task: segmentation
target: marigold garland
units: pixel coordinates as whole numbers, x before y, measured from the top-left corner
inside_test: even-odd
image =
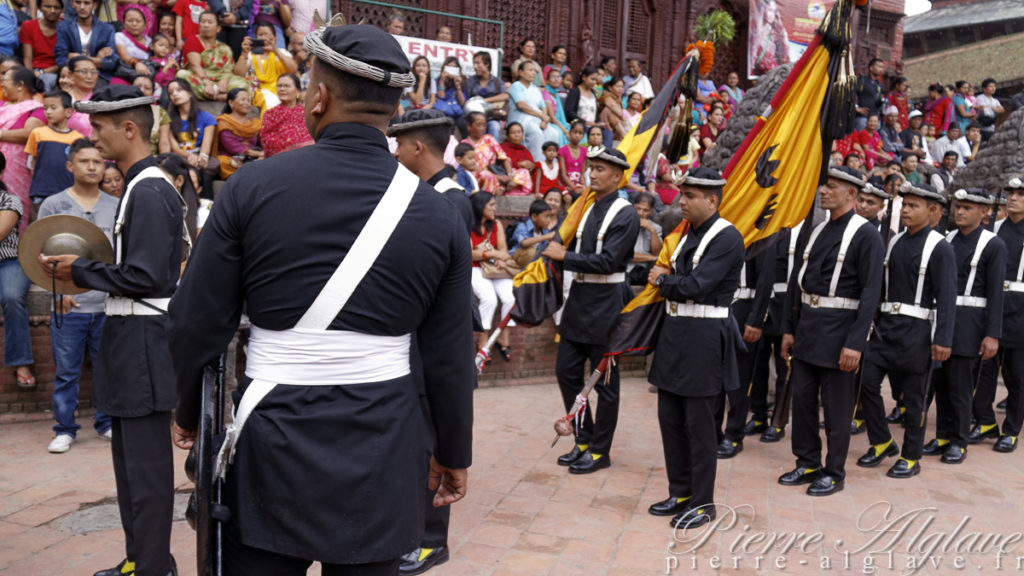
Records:
[[[700,75],[704,76],[710,73],[714,62],[714,58],[715,46],[713,42],[709,41],[697,41],[699,42],[688,44],[686,50],[686,54],[695,48],[700,52],[699,71]]]

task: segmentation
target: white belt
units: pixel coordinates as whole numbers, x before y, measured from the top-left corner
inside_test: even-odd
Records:
[[[826,308],[848,310],[857,310],[860,302],[856,299],[841,297],[830,297],[804,293],[801,297],[801,301],[805,304],[813,308]]]
[[[700,304],[689,302],[685,303],[681,303],[670,301],[666,301],[666,311],[669,316],[674,317],[684,317],[714,319],[721,319],[729,317],[730,311],[729,307]]]
[[[733,300],[749,300],[754,298],[755,293],[755,289],[747,287],[742,287],[737,289],[734,295]]]
[[[923,320],[932,320],[934,316],[934,310],[916,305],[898,302],[884,302],[881,306],[881,312],[886,314],[907,316]]]
[[[249,415],[277,385],[320,386],[367,384],[392,380],[410,374],[409,360],[411,340],[410,334],[398,336],[382,336],[346,331],[327,331],[308,329],[294,329],[275,331],[252,326],[247,353],[246,375],[252,378],[235,411],[233,422],[226,426],[226,438],[218,453],[215,463],[215,476],[223,479],[234,458],[237,441]]]
[[[775,294],[785,294],[788,290],[788,283],[774,283],[773,286],[773,290]]]
[[[981,308],[985,308],[987,305],[987,298],[983,297],[965,296],[958,296],[956,300],[956,306],[960,307]]]
[[[1024,292],[1024,282],[1016,281],[1004,281],[1004,291],[1011,292],[1016,292],[1020,293]]]
[[[625,282],[626,276],[624,272],[617,272],[619,273],[607,274],[591,274],[575,273],[574,282],[594,284],[615,284]]]
[[[142,315],[147,316],[166,315],[171,298],[151,298],[135,299],[124,297],[108,295],[105,301],[105,314],[108,316],[123,316]]]

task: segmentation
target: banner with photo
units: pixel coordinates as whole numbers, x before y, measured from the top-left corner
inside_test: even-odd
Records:
[[[817,28],[836,0],[750,0],[750,14],[748,32],[748,47],[747,70],[748,78],[753,79],[763,75],[778,66],[798,61],[815,35]]]
[[[475,75],[473,68],[473,54],[483,50],[491,55],[491,75],[500,78],[500,69],[502,61],[501,50],[418,38],[397,35],[393,37],[398,41],[411,63],[420,56],[425,56],[430,63],[431,75],[435,78],[440,76],[443,63],[451,55],[458,60],[463,76],[469,77]]]

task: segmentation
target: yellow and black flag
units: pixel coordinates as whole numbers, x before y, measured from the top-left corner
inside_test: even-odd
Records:
[[[771,236],[783,228],[791,228],[804,219],[811,209],[817,188],[827,176],[828,155],[833,139],[842,137],[850,131],[855,113],[855,85],[847,51],[850,39],[850,17],[854,0],[838,0],[826,17],[804,55],[797,63],[724,172],[727,179],[719,214],[738,228],[748,247]],[[646,354],[654,347],[663,314],[664,299],[657,288],[649,284],[620,313],[609,339],[606,356]],[[675,249],[684,238],[687,225],[685,221],[665,239],[656,265],[668,268]]]
[[[726,182],[719,214],[738,228],[748,246],[767,239],[784,228],[792,228],[806,217],[813,205],[816,190],[826,177],[832,141],[849,133],[855,111],[855,82],[848,53],[852,0],[839,0],[831,9],[801,58],[795,65],[765,111],[757,118],[756,123],[723,172]]]
[[[536,326],[556,312],[563,304],[562,276],[563,272],[561,263],[552,261],[546,257],[540,256],[528,264],[513,280],[515,304],[510,313],[513,320],[522,325]],[[551,240],[567,245],[575,236],[583,216],[594,203],[594,194],[588,190],[573,203],[558,230],[558,238]]]

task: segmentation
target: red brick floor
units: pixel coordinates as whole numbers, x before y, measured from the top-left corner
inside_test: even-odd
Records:
[[[674,535],[664,518],[647,515],[646,506],[668,495],[653,395],[638,378],[623,382],[621,417],[610,469],[587,476],[571,476],[553,460],[570,446],[565,438],[551,450],[552,423],[562,409],[554,384],[480,389],[476,396],[475,452],[468,497],[453,508],[450,562],[430,572],[439,576],[481,575],[826,574],[907,574],[908,557],[924,558],[916,574],[951,574],[1024,573],[1024,499],[1023,455],[994,454],[991,441],[970,448],[966,464],[951,467],[926,457],[923,474],[911,480],[892,480],[883,474],[892,460],[875,469],[858,469],[853,461],[868,448],[865,434],[853,438],[846,490],[830,498],[812,499],[802,489],[778,486],[775,477],[793,467],[788,440],[767,446],[749,438],[742,455],[719,464],[716,499],[737,511],[733,517],[723,507],[716,530]],[[115,497],[108,444],[85,431],[67,455],[49,455],[45,449],[51,435],[49,422],[8,422],[0,427],[0,576],[85,575],[117,563],[123,555],[123,538],[117,529],[78,535],[61,530],[61,518],[87,504]],[[194,574],[193,533],[182,520],[174,524],[172,546],[183,576]],[[893,549],[891,571],[889,556],[875,553],[873,562],[857,550],[879,534],[882,503],[892,504],[890,516],[909,515],[868,547],[876,551]],[[980,539],[1003,536],[1008,542],[999,565],[993,545]],[[176,486],[189,485],[180,470],[185,454],[178,453]],[[953,532],[951,545],[941,538]]]

